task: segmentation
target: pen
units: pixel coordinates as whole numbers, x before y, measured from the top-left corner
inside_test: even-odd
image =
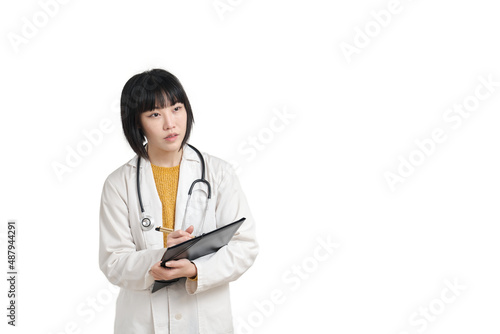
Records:
[[[170,233],[174,231],[173,229],[166,228],[158,226],[154,229],[157,231],[165,233]]]

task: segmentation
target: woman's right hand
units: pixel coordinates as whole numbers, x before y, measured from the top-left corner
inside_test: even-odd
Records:
[[[195,237],[190,234],[194,231],[194,226],[192,225],[185,230],[177,230],[168,234],[167,239],[167,248],[170,247],[174,246],[185,241],[192,239],[193,237]]]

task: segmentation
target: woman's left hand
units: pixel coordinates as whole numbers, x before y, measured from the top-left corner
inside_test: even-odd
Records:
[[[170,280],[178,278],[185,277],[193,278],[197,276],[197,268],[193,263],[186,259],[177,260],[169,261],[165,263],[166,268],[161,266],[161,260],[153,265],[150,270],[151,275],[153,276],[155,280]]]

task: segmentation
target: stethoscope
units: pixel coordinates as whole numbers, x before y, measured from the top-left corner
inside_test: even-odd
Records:
[[[199,158],[201,163],[201,178],[193,181],[189,189],[188,194],[188,198],[185,209],[184,214],[183,220],[181,225],[184,230],[184,226],[187,210],[191,197],[192,191],[195,185],[200,182],[206,184],[208,192],[204,215],[199,231],[201,232],[204,224],[208,209],[208,203],[211,197],[211,187],[209,182],[205,178],[205,162],[201,154],[198,149],[188,143],[187,145],[195,151]],[[154,226],[154,221],[152,216],[148,215],[145,211],[143,206],[140,188],[140,162],[141,158],[138,156],[137,163],[137,190],[139,202],[141,210],[141,227],[143,231],[147,231],[151,230]]]

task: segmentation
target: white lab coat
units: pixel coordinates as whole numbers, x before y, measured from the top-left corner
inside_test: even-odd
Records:
[[[137,194],[136,179],[137,156],[108,176],[103,187],[100,211],[100,238],[99,261],[101,269],[110,282],[121,288],[117,299],[115,325],[115,334],[142,334],[233,333],[229,288],[229,282],[237,279],[253,264],[258,252],[253,219],[234,170],[227,162],[203,153],[206,165],[206,178],[212,186],[212,196],[203,229],[204,233],[232,222],[242,217],[247,218],[229,244],[213,254],[194,260],[198,273],[198,281],[191,281],[183,278],[168,287],[151,294],[151,289],[154,279],[149,273],[151,266],[160,260],[165,250],[163,246],[163,233],[153,230],[143,232],[140,226],[141,212]],[[186,144],[181,161],[175,215],[175,230],[180,229],[191,183],[201,177],[201,164],[196,153]],[[155,226],[162,224],[162,205],[159,199],[149,159],[141,159],[140,171],[142,200],[145,211],[153,217]],[[206,185],[198,182],[194,188],[186,217],[186,227],[193,224],[198,235],[207,198]]]

